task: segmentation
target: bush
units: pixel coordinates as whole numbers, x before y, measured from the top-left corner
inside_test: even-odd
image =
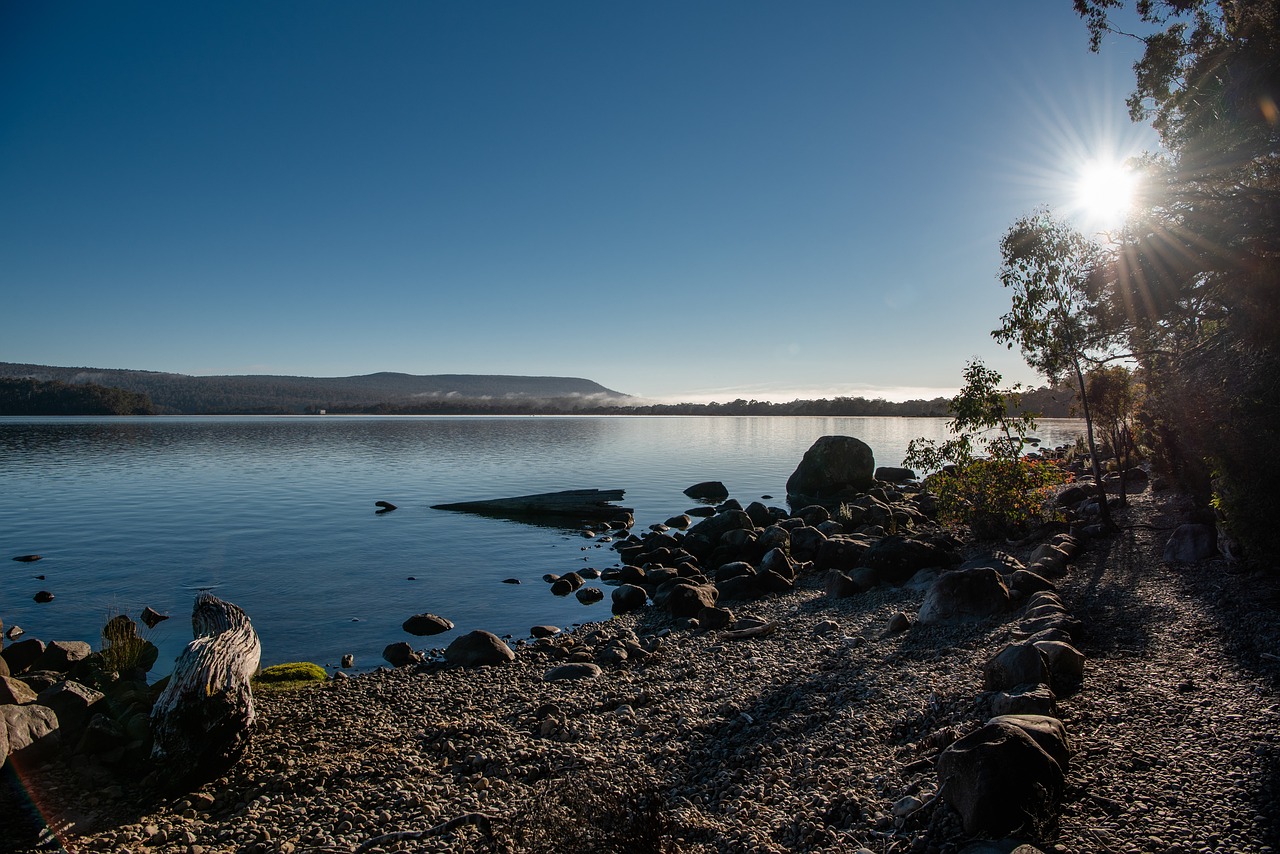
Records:
[[[979,538],[989,539],[1019,536],[1032,527],[1052,519],[1051,500],[1055,487],[1068,481],[1067,473],[1053,461],[995,459],[978,459],[932,474],[924,483],[936,494],[940,521],[968,525]]]

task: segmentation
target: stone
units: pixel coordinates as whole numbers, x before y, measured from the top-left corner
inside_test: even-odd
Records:
[[[571,572],[559,577],[551,586],[551,591],[554,595],[561,596],[565,596],[577,590],[582,587],[584,583],[584,579],[575,572]]]
[[[666,599],[666,608],[671,615],[678,618],[683,617],[697,617],[702,610],[714,607],[720,594],[715,586],[709,584],[701,585],[691,585],[681,584],[672,589]]]
[[[1031,642],[1044,656],[1049,668],[1051,683],[1058,695],[1064,695],[1067,690],[1079,686],[1083,679],[1085,659],[1082,653],[1069,643],[1056,640],[1042,640]]]
[[[1023,684],[1006,691],[993,692],[989,698],[992,713],[997,716],[1006,715],[1052,715],[1055,710],[1055,698],[1049,686],[1042,684]]]
[[[346,668],[350,668],[354,667],[354,654],[344,654],[341,659],[341,667]]]
[[[417,636],[430,636],[440,634],[452,630],[455,626],[450,620],[433,614],[424,613],[412,616],[403,622],[402,628],[405,632]]]
[[[1064,780],[1061,766],[1021,727],[1006,723],[990,723],[950,745],[937,760],[939,782],[944,798],[960,815],[966,834],[1000,836],[1025,830],[1037,835],[1052,824],[1062,795]]]
[[[886,624],[883,634],[888,635],[896,634],[908,630],[911,626],[911,621],[907,614],[901,612],[897,612],[890,617]]]
[[[761,559],[757,569],[758,574],[762,575],[773,573],[789,580],[794,580],[796,573],[795,568],[783,550],[775,547],[766,552]]]
[[[686,536],[686,540],[701,538],[713,546],[717,544],[720,538],[729,531],[738,530],[752,531],[755,527],[749,516],[740,509],[727,509],[703,520],[690,528]]]
[[[1011,724],[1020,728],[1035,740],[1038,745],[1056,761],[1064,774],[1068,771],[1069,758],[1072,753],[1064,724],[1057,718],[1044,715],[1023,714],[1025,715],[1005,715],[992,718],[987,723],[1004,723]]]
[[[1166,563],[1181,562],[1193,562],[1218,556],[1216,526],[1205,524],[1182,524],[1175,529],[1166,544],[1163,553],[1163,559]]]
[[[805,453],[801,461],[786,483],[788,496],[820,497],[837,495],[849,490],[864,491],[874,486],[875,463],[872,448],[856,438],[843,436],[825,436],[818,439]]]
[[[825,506],[818,504],[807,506],[798,511],[795,515],[803,520],[805,525],[815,527],[832,519],[829,511]]]
[[[141,611],[141,618],[143,622],[149,628],[153,628],[161,622],[170,618],[166,615],[163,615],[148,606]]]
[[[708,481],[695,484],[683,490],[685,495],[696,500],[707,500],[718,501],[728,498],[730,493],[723,483],[718,481]]]
[[[1027,595],[1041,591],[1053,591],[1057,588],[1052,582],[1030,570],[1021,569],[1016,571],[1011,575],[1009,583],[1010,589],[1019,591]]]
[[[560,627],[549,625],[535,625],[530,630],[530,636],[538,639],[551,637],[560,633]]]
[[[874,480],[892,483],[903,483],[917,479],[917,473],[910,468],[898,467],[883,466],[876,468],[874,474]]]
[[[920,608],[917,619],[922,624],[926,625],[958,620],[988,617],[1008,610],[1010,606],[1010,593],[999,573],[992,567],[975,567],[944,572],[930,587]]]
[[[833,620],[828,620],[821,621],[814,625],[812,633],[817,636],[823,636],[836,633],[841,630],[840,624]]]
[[[751,601],[759,598],[764,595],[765,591],[761,586],[757,577],[753,574],[745,574],[731,577],[716,583],[720,600],[731,601]]]
[[[707,607],[697,613],[696,617],[699,627],[706,630],[716,630],[728,628],[734,621],[734,613],[730,609],[715,607]]]
[[[683,531],[692,525],[692,518],[687,514],[681,514],[670,518],[663,523],[670,528],[675,528]]]
[[[60,744],[61,736],[58,719],[55,712],[50,708],[37,704],[0,706],[0,722],[5,730],[9,758],[21,767],[41,762],[49,758]]]
[[[447,663],[452,666],[465,668],[506,664],[514,660],[515,655],[511,648],[494,634],[483,630],[476,630],[456,638],[445,650],[444,656]]]
[[[898,536],[887,536],[868,548],[862,557],[862,564],[877,570],[882,580],[892,584],[902,584],[919,570],[924,568],[953,566],[959,562],[954,552],[930,542]]]
[[[582,605],[589,605],[597,603],[604,599],[604,591],[597,587],[584,587],[574,592],[575,596]]]
[[[55,596],[52,592],[44,590],[39,591],[32,597],[34,602],[41,603],[47,603],[54,600]]]
[[[641,587],[629,584],[622,584],[613,590],[611,596],[613,613],[618,614],[630,612],[644,606],[649,594]]]
[[[995,691],[1004,691],[1025,683],[1048,683],[1049,679],[1048,667],[1043,654],[1034,645],[1027,643],[1012,643],[1002,648],[984,667],[984,690]]]
[[[71,680],[64,680],[38,693],[37,703],[53,710],[56,714],[60,729],[66,736],[78,736],[94,713],[106,708],[103,694],[93,689]]]
[[[423,658],[421,654],[414,650],[411,645],[406,642],[396,642],[385,647],[382,654],[383,659],[395,667],[402,667],[421,662]]]
[[[847,598],[857,595],[862,592],[861,586],[857,584],[849,574],[836,569],[830,569],[827,574],[824,587],[826,595],[832,598]]]
[[[576,662],[551,668],[544,673],[543,679],[548,682],[559,681],[596,679],[603,675],[601,668],[596,664],[585,662]]]
[[[21,680],[6,675],[0,677],[0,705],[26,705],[37,702],[37,694]]]
[[[801,561],[815,561],[823,543],[827,542],[827,536],[816,527],[806,526],[801,526],[790,531],[790,539],[789,550],[793,559]]]

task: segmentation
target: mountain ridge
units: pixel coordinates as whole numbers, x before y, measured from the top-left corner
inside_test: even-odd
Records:
[[[617,403],[630,397],[585,378],[494,374],[453,374],[419,375],[388,371],[343,377],[314,377],[260,374],[202,376],[146,370],[56,366],[0,362],[0,376],[77,384],[91,383],[148,395],[160,414],[285,413],[388,404],[405,404],[430,400],[463,400],[525,402],[559,399]]]

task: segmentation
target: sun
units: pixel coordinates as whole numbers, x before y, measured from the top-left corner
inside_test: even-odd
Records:
[[[1081,214],[1091,225],[1105,229],[1116,228],[1122,224],[1132,208],[1138,179],[1136,173],[1121,161],[1092,160],[1085,163],[1080,169],[1076,183],[1076,205]]]

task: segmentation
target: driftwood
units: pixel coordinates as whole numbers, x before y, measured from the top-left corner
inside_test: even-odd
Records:
[[[580,489],[507,498],[436,505],[432,509],[457,511],[508,517],[570,517],[578,519],[610,521],[633,513],[632,509],[612,505],[608,502],[621,500],[626,491],[616,490]]]
[[[191,618],[195,637],[180,654],[165,689],[155,703],[150,719],[153,738],[152,758],[162,784],[174,788],[195,784],[219,775],[241,758],[249,742],[255,714],[249,680],[260,664],[261,644],[245,612],[205,591],[197,595]]]
[[[755,637],[765,637],[775,633],[778,629],[780,625],[776,622],[770,622],[744,629],[721,632],[719,638],[728,640],[743,639]]]

